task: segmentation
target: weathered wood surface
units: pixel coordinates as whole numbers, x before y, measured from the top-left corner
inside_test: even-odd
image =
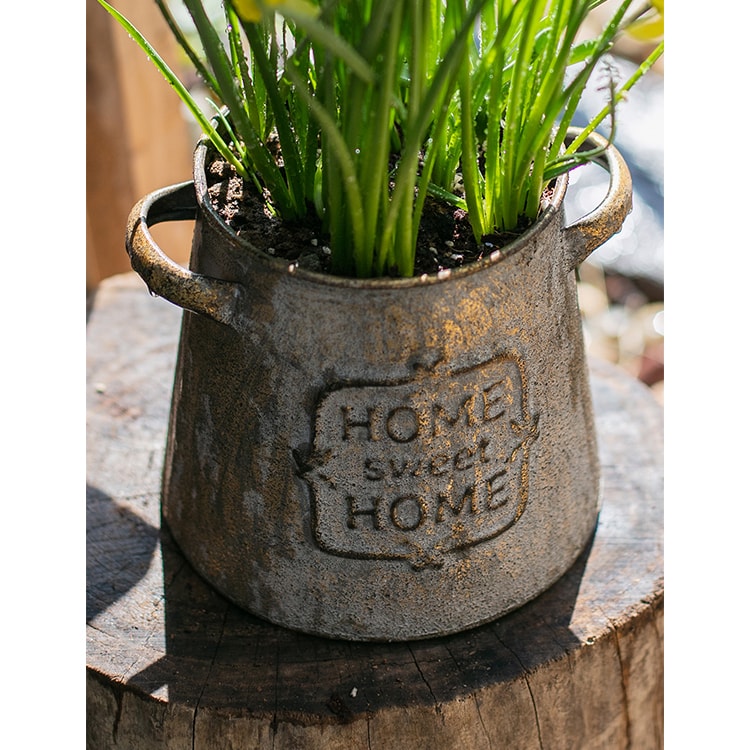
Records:
[[[126,274],[107,279],[99,288],[88,325],[88,513],[87,680],[88,744],[89,750],[162,748],[200,750],[267,748],[401,750],[445,749],[646,750],[663,747],[663,661],[662,410],[645,387],[621,372],[600,363],[592,364],[592,383],[603,468],[603,511],[592,543],[565,577],[538,599],[502,619],[460,635],[403,644],[362,644],[334,641],[293,633],[248,615],[219,596],[192,571],[159,523],[159,483],[181,310],[149,296],[138,276]]]

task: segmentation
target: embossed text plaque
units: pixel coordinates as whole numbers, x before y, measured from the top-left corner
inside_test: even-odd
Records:
[[[442,565],[445,554],[493,539],[511,527],[524,512],[528,495],[528,470],[530,447],[539,434],[539,417],[528,412],[528,385],[523,361],[516,353],[506,353],[482,364],[447,376],[428,373],[413,381],[390,384],[345,385],[328,390],[320,397],[314,423],[314,450],[305,475],[312,489],[314,538],[322,549],[334,555],[362,558],[406,559],[416,568]]]

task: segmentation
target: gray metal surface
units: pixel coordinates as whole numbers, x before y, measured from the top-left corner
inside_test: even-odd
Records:
[[[195,176],[198,216],[190,272],[173,268],[147,233],[147,224],[182,216],[190,209],[187,188],[181,185],[148,197],[132,212],[128,237],[133,264],[155,292],[188,309],[183,318],[164,475],[163,516],[184,554],[205,578],[235,603],[277,624],[315,634],[357,640],[410,640],[460,631],[508,613],[546,589],[570,567],[591,536],[599,508],[599,474],[596,441],[573,268],[620,227],[631,204],[628,170],[613,148],[606,156],[612,186],[603,205],[569,227],[561,209],[566,183],[562,179],[543,218],[504,254],[447,275],[419,280],[350,280],[291,269],[244,244],[224,226],[207,203],[199,148]]]

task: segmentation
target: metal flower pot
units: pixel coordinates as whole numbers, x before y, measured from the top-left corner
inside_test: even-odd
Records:
[[[610,146],[600,161],[610,172],[609,194],[594,212],[567,227],[562,206],[567,180],[559,178],[550,205],[529,232],[493,257],[445,275],[403,280],[355,280],[302,271],[263,254],[236,236],[220,219],[208,201],[204,164],[206,145],[198,144],[193,181],[154,192],[136,204],[129,219],[127,244],[133,266],[153,292],[184,308],[163,481],[163,517],[188,560],[216,588],[241,607],[274,623],[309,633],[353,640],[410,640],[456,632],[489,621],[529,601],[556,581],[582,552],[596,524],[599,505],[597,448],[573,269],[592,251],[619,229],[631,206],[631,179],[621,156]],[[196,218],[190,271],[169,260],[150,237],[149,224]]]

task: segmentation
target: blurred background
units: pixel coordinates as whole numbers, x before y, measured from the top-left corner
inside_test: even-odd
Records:
[[[585,334],[590,354],[621,366],[650,387],[659,401],[663,403],[664,369],[664,60],[663,56],[618,106],[615,144],[627,162],[634,183],[633,209],[620,232],[592,254],[579,268],[579,298]],[[607,173],[595,165],[587,165],[572,171],[566,206],[567,218],[572,221],[594,208],[605,196],[608,183]],[[613,51],[612,61],[620,80],[626,80],[654,46],[623,37]],[[583,98],[576,124],[583,125],[600,110],[605,101],[603,92],[596,89],[606,81],[604,74],[598,79],[596,73]],[[612,15],[614,0],[608,0],[593,13],[592,23],[604,23]]]
[[[87,144],[86,184],[87,194],[87,241],[86,284],[90,296],[105,277],[131,270],[124,248],[125,221],[132,206],[149,191],[192,178],[192,151],[200,135],[179,100],[146,57],[94,0],[86,0]],[[621,366],[649,386],[663,403],[664,359],[664,84],[663,57],[619,106],[615,142],[630,167],[634,185],[634,207],[621,232],[594,253],[579,269],[579,297],[589,354]],[[116,7],[132,20],[186,82],[197,82],[154,3],[141,0],[117,0]],[[606,194],[608,179],[606,172],[593,164],[573,170],[565,207],[571,222],[596,207]],[[158,243],[178,262],[187,263],[192,233],[191,222],[177,222],[152,228]],[[626,39],[613,50],[612,62],[624,81],[653,47]],[[582,103],[577,125],[598,112],[605,100],[596,73]],[[591,24],[604,23],[612,13],[613,0],[608,0],[592,14]],[[177,21],[185,19],[181,3],[172,3]]]

